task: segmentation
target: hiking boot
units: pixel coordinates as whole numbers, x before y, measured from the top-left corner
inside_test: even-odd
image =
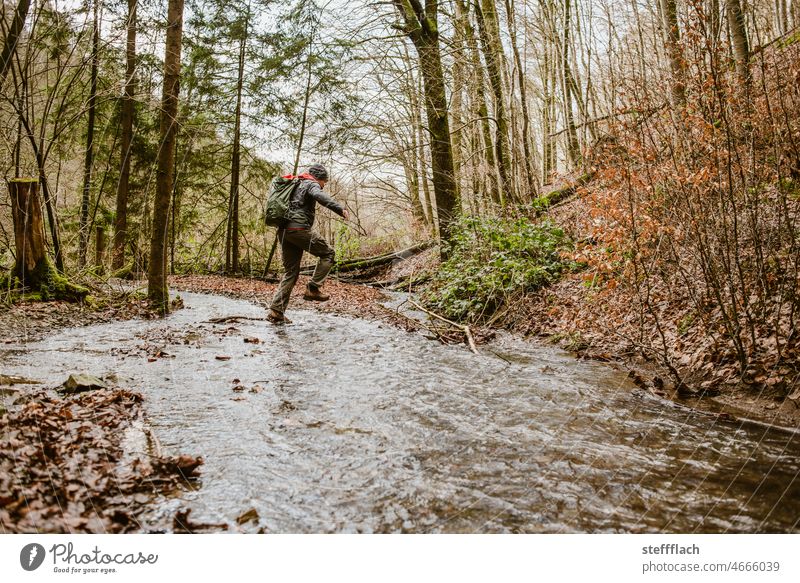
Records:
[[[325,294],[320,291],[320,289],[309,285],[306,289],[303,299],[309,301],[317,301],[322,302],[330,300],[330,296]]]
[[[268,321],[274,324],[291,324],[291,321],[282,314],[276,310],[270,309],[267,316]]]

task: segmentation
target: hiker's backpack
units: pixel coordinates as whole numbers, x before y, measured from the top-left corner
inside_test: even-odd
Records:
[[[285,225],[287,221],[287,213],[289,209],[291,199],[294,192],[301,180],[298,177],[291,176],[280,176],[274,179],[267,203],[265,214],[265,222],[268,226],[281,227]]]

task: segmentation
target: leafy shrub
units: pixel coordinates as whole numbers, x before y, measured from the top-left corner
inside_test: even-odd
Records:
[[[547,221],[536,225],[527,219],[467,218],[454,225],[448,260],[442,264],[424,298],[429,306],[450,318],[475,321],[489,316],[496,311],[512,293],[534,291],[555,280],[564,269],[572,265],[561,256],[568,245],[563,231]]]

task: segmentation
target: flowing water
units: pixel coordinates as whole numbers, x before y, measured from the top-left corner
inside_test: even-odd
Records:
[[[459,346],[445,346],[379,323],[307,311],[292,311],[293,325],[278,328],[258,319],[215,324],[208,319],[224,316],[264,317],[264,309],[244,301],[198,294],[182,294],[187,307],[160,321],[126,321],[63,331],[39,343],[0,346],[2,372],[39,379],[55,387],[72,372],[117,376],[117,384],[143,393],[148,417],[167,454],[191,453],[206,458],[198,485],[171,498],[159,498],[144,529],[170,528],[172,515],[180,507],[190,508],[195,522],[226,523],[246,531],[294,532],[798,532],[800,516],[800,436],[721,419],[660,400],[630,384],[625,375],[603,364],[577,361],[570,354],[507,337],[482,348],[478,356]],[[252,508],[258,512],[259,522],[237,527],[235,517]]]

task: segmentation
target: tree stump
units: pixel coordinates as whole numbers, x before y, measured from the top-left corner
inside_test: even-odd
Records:
[[[9,181],[15,242],[16,260],[13,275],[25,289],[43,299],[56,299],[81,300],[89,293],[87,289],[70,283],[52,267],[47,257],[43,221],[38,191],[38,179],[29,179],[17,178]]]
[[[9,182],[9,189],[11,197],[15,241],[16,259],[14,274],[25,286],[34,286],[37,274],[43,271],[47,266],[46,248],[45,243],[43,221],[38,193],[38,181],[34,179],[14,179]]]

